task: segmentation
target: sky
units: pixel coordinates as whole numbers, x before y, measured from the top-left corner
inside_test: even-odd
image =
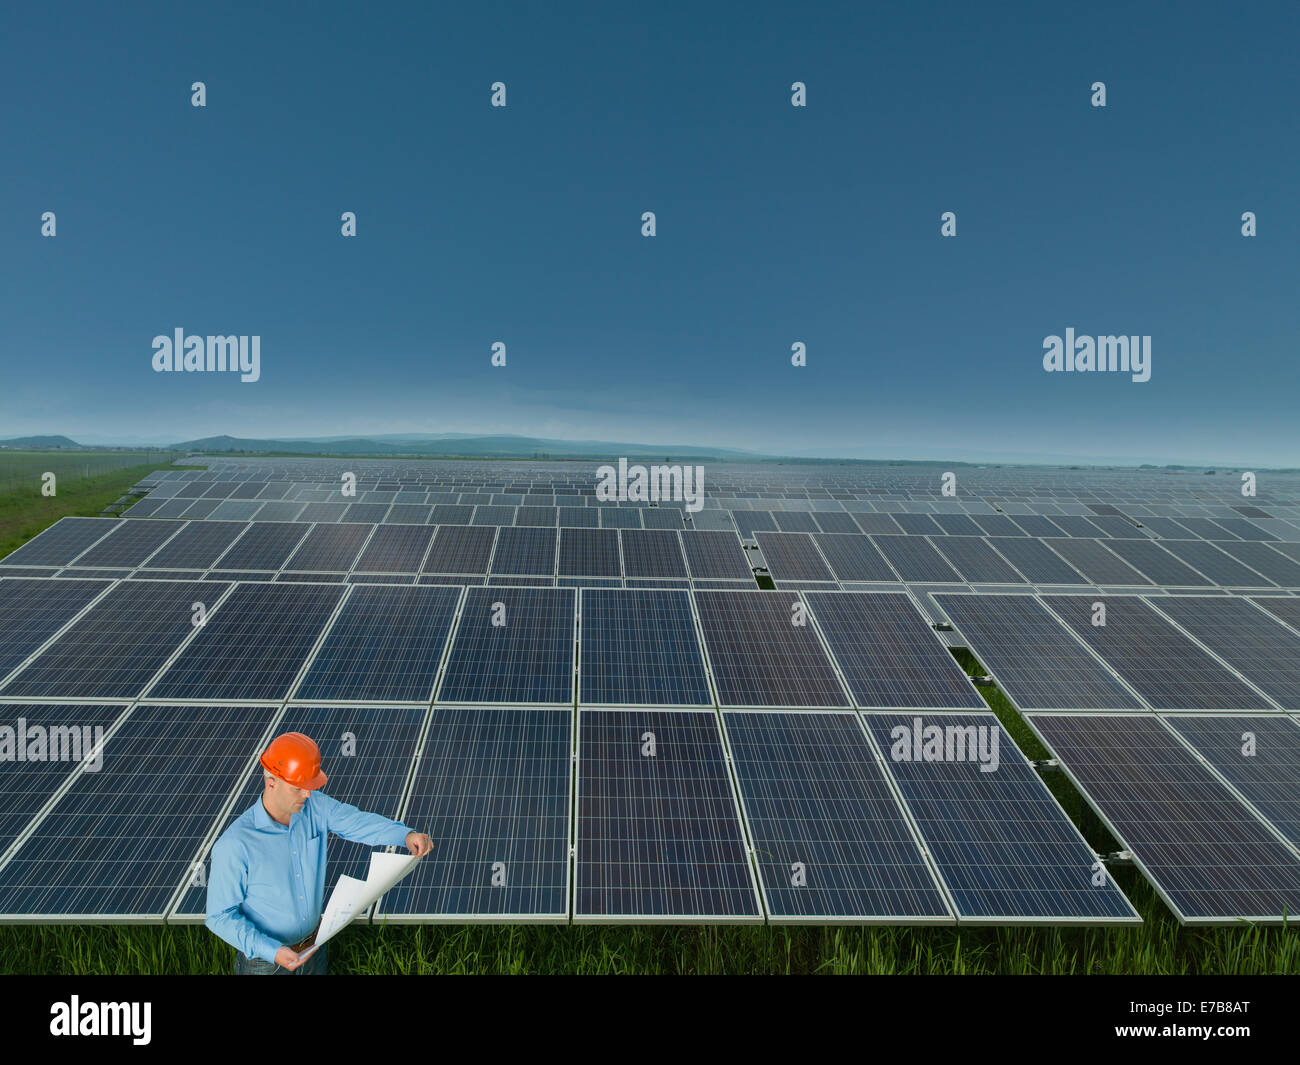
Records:
[[[1300,174],[1300,4],[689,4],[299,5],[7,4],[0,60],[0,437],[58,432],[84,442],[176,442],[215,434],[262,437],[461,432],[735,447],[788,455],[1024,461],[1070,458],[1298,466]],[[155,372],[153,339],[185,333],[260,336],[260,375]],[[1151,336],[1151,375],[1045,372],[1044,338],[1075,334]],[[356,237],[341,235],[343,211],[356,212]],[[493,82],[506,84],[506,107],[491,107]],[[805,83],[807,107],[791,106],[793,82]],[[1241,235],[1244,211],[1255,212],[1258,236]],[[940,235],[945,211],[956,213],[956,237]],[[205,83],[206,107],[191,106],[193,82]],[[56,236],[41,236],[45,211],[55,212]],[[1091,106],[1096,81],[1106,84],[1106,107]],[[506,366],[490,365],[496,341],[506,344]],[[794,343],[806,344],[806,366],[790,364]],[[656,235],[641,235],[645,211],[655,212]]]

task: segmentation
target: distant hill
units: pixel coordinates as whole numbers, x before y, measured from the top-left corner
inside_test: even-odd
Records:
[[[654,445],[597,441],[573,441],[505,435],[481,436],[462,434],[424,434],[398,435],[387,434],[377,437],[341,437],[294,439],[256,439],[219,436],[187,441],[174,445],[175,449],[211,453],[261,453],[438,456],[497,458],[606,459],[621,457],[662,461],[666,459],[681,460],[754,461],[772,458],[757,452],[736,449],[670,445]]]
[[[50,436],[29,436],[0,440],[0,447],[13,448],[58,448],[81,449],[82,445],[65,436],[58,435]]]

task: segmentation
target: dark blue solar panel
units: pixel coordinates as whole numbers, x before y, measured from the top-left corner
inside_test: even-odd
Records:
[[[0,580],[0,680],[5,677],[83,609],[96,596],[110,587],[111,582],[98,580],[56,580],[11,577]]]
[[[2,559],[0,565],[66,565],[124,522],[117,519],[78,517],[65,517]]]
[[[560,529],[559,560],[559,574],[570,576],[605,577],[621,577],[619,546],[619,531],[611,529],[575,528]]]
[[[954,900],[960,919],[1023,921],[1138,922],[1138,917],[1124,895],[1098,863],[1095,855],[993,714],[870,714],[864,716]]]
[[[950,535],[945,537],[934,537],[931,542],[958,571],[966,581],[980,583],[1024,584],[1026,580],[1010,565],[984,540],[976,537]]]
[[[588,710],[580,711],[575,920],[672,919],[761,920],[761,914],[715,713],[706,711]]]
[[[568,912],[572,734],[571,710],[435,708],[403,822],[433,838],[434,850],[382,900],[378,919],[511,916],[516,919],[564,919]]]
[[[150,698],[225,699],[284,699],[347,587],[340,584],[272,584],[256,583],[239,585],[214,613],[209,614],[206,624],[150,690]]]
[[[877,547],[903,580],[911,582],[959,582],[962,578],[939,554],[929,542],[920,536],[878,536],[872,537]],[[906,515],[897,515],[900,519]]]
[[[461,593],[458,588],[445,586],[372,586],[355,586],[333,623],[293,697],[298,700],[409,702],[430,701]]]
[[[951,920],[951,915],[918,844],[853,713],[764,713],[727,711],[723,716],[745,815],[751,834],[768,912],[773,920],[878,919],[893,922]]]
[[[441,703],[518,703],[569,704],[573,702],[576,592],[570,589],[527,588],[486,586],[468,589],[444,676],[437,697]]]
[[[378,525],[353,569],[360,573],[411,574],[420,572],[422,563],[436,530],[432,526],[409,524]]]
[[[225,570],[270,571],[278,570],[307,533],[310,526],[303,523],[273,522],[252,522],[245,534],[213,564]]]
[[[148,570],[183,569],[205,570],[211,566],[248,527],[247,523],[226,521],[204,521],[189,523],[144,563],[144,568]]]
[[[687,578],[687,573],[680,540],[677,531],[663,529],[648,529],[644,530],[619,530],[624,570],[628,578]]]
[[[83,773],[0,871],[0,915],[161,918],[177,889],[193,873],[203,841],[253,755],[276,712],[275,708],[138,706],[106,745],[102,769]]]
[[[814,580],[833,581],[834,577],[821,556],[811,535],[805,532],[760,532],[755,534],[756,539],[773,580]]]
[[[712,702],[688,592],[644,589],[616,590],[587,590],[582,593],[581,607],[579,700],[582,705],[637,705],[711,706]]]
[[[140,564],[182,528],[185,523],[170,521],[131,521],[123,523],[113,532],[76,559],[77,566],[96,567],[117,567],[132,568]]]
[[[736,533],[718,530],[687,530],[680,534],[685,551],[691,576],[696,579],[752,579],[752,570],[740,541]]]
[[[498,530],[496,546],[491,565],[491,574],[554,575],[556,567],[556,545],[557,529],[534,527],[503,527]]]

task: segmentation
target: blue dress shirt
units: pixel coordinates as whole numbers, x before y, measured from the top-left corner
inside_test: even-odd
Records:
[[[328,833],[373,846],[403,846],[410,829],[401,823],[336,800],[320,791],[313,791],[287,827],[271,818],[261,798],[228,827],[212,848],[205,927],[249,957],[273,961],[280,946],[297,944],[316,929],[322,916]]]

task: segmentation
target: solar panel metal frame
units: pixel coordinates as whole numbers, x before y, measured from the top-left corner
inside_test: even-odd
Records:
[[[574,802],[572,824],[573,845],[571,910],[573,923],[609,925],[628,924],[763,924],[767,918],[751,855],[752,845],[744,819],[730,762],[730,753],[717,711],[655,707],[646,709],[646,715],[678,715],[707,717],[711,722],[721,750],[721,762],[739,836],[744,865],[755,908],[753,915],[670,914],[587,914],[578,912],[578,899],[582,853],[581,813],[582,807],[582,740],[584,715],[628,715],[634,711],[629,708],[593,708],[576,711],[575,746]]]
[[[880,764],[880,756],[857,711],[834,709],[808,712],[783,708],[779,710],[727,709],[720,712],[725,743],[745,831],[751,847],[751,860],[760,890],[767,923],[774,925],[856,925],[907,926],[928,925],[951,926],[957,923],[951,898],[918,834],[914,823],[891,776]],[[918,865],[928,873],[936,894],[947,912],[941,915],[855,914],[774,914],[766,879],[757,855],[761,843],[753,827],[754,818],[746,801],[744,784],[736,767],[728,720],[746,715],[792,716],[810,720],[826,716],[852,718],[865,745],[871,753],[873,765],[894,802],[900,821],[904,824],[920,859]]]

